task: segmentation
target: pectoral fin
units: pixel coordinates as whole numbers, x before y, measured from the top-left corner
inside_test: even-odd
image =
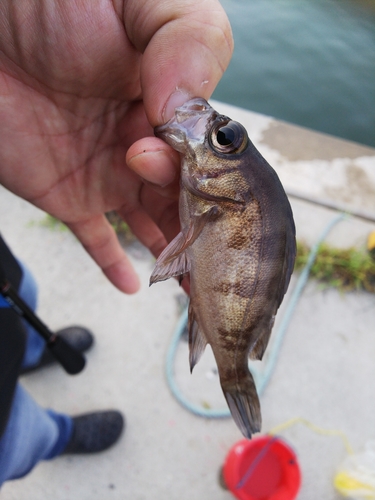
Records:
[[[203,213],[192,217],[190,225],[186,233],[180,232],[169,244],[160,255],[156,262],[155,267],[150,278],[150,285],[170,278],[170,277],[182,275],[190,271],[190,261],[185,251],[198,237],[207,221],[216,214],[218,210],[217,206],[213,206]]]
[[[181,231],[162,252],[156,262],[154,269],[150,278],[150,286],[154,283],[168,279],[171,277],[186,274],[190,269],[190,262],[184,250],[185,244],[185,239],[183,234]]]

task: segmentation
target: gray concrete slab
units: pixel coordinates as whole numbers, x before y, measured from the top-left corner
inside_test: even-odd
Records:
[[[27,263],[37,279],[40,289],[39,314],[52,329],[75,323],[86,325],[96,333],[96,344],[89,354],[86,370],[76,377],[68,376],[56,366],[22,378],[22,383],[41,405],[73,414],[97,409],[118,408],[126,414],[127,432],[114,448],[97,456],[79,457],[63,457],[38,465],[26,478],[4,484],[0,497],[5,500],[132,499],[228,500],[233,497],[218,486],[217,474],[229,448],[242,437],[232,420],[208,420],[197,417],[183,409],[171,396],[165,380],[165,356],[179,317],[182,292],[173,280],[147,287],[154,259],[136,243],[127,250],[141,277],[142,290],[134,296],[124,296],[110,285],[70,232],[54,231],[40,225],[45,214],[0,187],[0,228],[5,238],[19,257]],[[261,398],[264,432],[291,418],[301,416],[322,427],[342,430],[358,451],[368,439],[375,438],[375,296],[361,292],[342,294],[311,282],[304,291],[287,332],[271,381]],[[375,212],[375,150],[302,130],[267,117],[219,104],[219,108],[248,127],[250,136],[277,170],[285,185]],[[331,481],[336,469],[347,454],[340,439],[316,434],[300,424],[283,431],[282,435],[296,451],[302,468],[303,480],[299,500],[338,500]],[[209,348],[191,376],[188,369],[187,345],[181,341],[176,360],[176,378],[185,394],[195,403],[213,407],[225,407]],[[336,214],[331,210],[292,200],[298,236],[313,244],[326,225]],[[375,224],[352,218],[337,225],[328,237],[332,244],[364,246],[366,237]],[[277,319],[279,324],[296,281],[295,277]],[[293,150],[287,153],[285,143],[288,137]],[[324,139],[324,153],[318,149]]]

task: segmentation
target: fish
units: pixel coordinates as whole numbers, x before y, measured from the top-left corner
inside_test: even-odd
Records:
[[[199,360],[207,344],[211,346],[217,365],[222,390],[235,423],[246,438],[261,430],[261,411],[255,383],[248,366],[248,358],[261,360],[268,344],[276,313],[287,290],[293,270],[296,252],[295,226],[291,207],[282,185],[276,173],[251,142],[245,128],[239,123],[215,111],[205,99],[197,97],[176,108],[174,116],[166,123],[153,129],[155,134],[180,153],[181,161],[179,209],[181,231],[160,254],[150,278],[150,285],[173,277],[183,278],[188,275],[190,282],[190,298],[188,311],[189,357],[191,372]]]

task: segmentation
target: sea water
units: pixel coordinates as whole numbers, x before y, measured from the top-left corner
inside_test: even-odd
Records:
[[[235,51],[229,67],[214,93],[214,98],[232,104],[350,140],[370,145],[375,147],[375,0],[221,0],[231,22],[235,41]]]

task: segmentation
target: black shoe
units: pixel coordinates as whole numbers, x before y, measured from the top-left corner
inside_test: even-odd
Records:
[[[124,427],[124,418],[120,412],[116,411],[105,411],[101,412],[96,412],[73,417],[73,430],[71,438],[62,454],[84,454],[101,452],[113,445],[119,439]]]
[[[57,331],[56,334],[62,338],[78,351],[82,353],[88,350],[92,345],[94,341],[94,338],[91,332],[85,328],[77,326],[72,326]],[[21,368],[20,375],[26,374],[32,372],[56,362],[56,360],[47,346],[46,346],[38,363],[32,366]]]

